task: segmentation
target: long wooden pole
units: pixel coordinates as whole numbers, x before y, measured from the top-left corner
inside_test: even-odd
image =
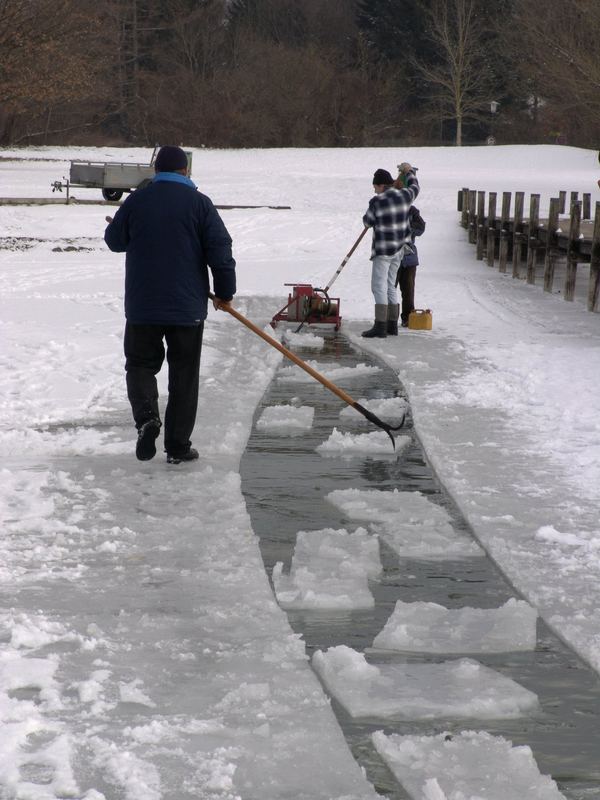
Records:
[[[231,306],[223,305],[219,307],[228,313],[302,369],[346,403],[360,413],[371,422],[386,432],[390,438],[395,450],[395,441],[391,432],[399,430],[404,424],[404,415],[400,424],[394,427],[382,421],[374,414],[366,409],[356,401],[346,392],[321,374],[283,345],[260,328]],[[209,297],[214,300],[216,295],[209,292]]]
[[[339,275],[354,252],[365,235],[369,229],[368,227],[365,227],[351,248],[330,280],[323,291],[327,293]]]

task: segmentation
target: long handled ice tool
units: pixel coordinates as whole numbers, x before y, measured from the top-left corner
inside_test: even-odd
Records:
[[[221,309],[227,312],[261,338],[306,372],[312,377],[361,414],[368,420],[388,434],[395,450],[395,441],[391,431],[400,430],[404,424],[404,416],[398,426],[393,426],[381,420],[374,414],[362,406],[343,390],[335,384],[327,379],[275,339],[269,335],[232,307],[223,305]],[[209,292],[209,297],[214,300],[216,296]]]
[[[323,294],[328,302],[328,293],[330,288],[337,279],[352,255],[362,240],[369,228],[365,227],[348,252],[338,268],[327,284],[324,289],[316,288],[312,291]],[[310,304],[305,318],[295,331],[297,333],[301,330],[311,312]]]
[[[326,286],[322,291],[327,293],[339,275],[354,252],[369,229],[368,227],[365,227],[351,248],[330,280]]]

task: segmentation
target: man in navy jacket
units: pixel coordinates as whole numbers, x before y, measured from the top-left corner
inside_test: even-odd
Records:
[[[200,359],[204,321],[207,315],[209,284],[208,266],[212,274],[216,309],[230,304],[236,290],[235,260],[232,256],[232,240],[212,201],[200,192],[189,178],[187,156],[180,147],[165,146],[159,150],[155,163],[155,176],[149,186],[134,191],[118,210],[105,231],[105,242],[113,252],[126,252],[125,271],[125,310],[126,322],[124,344],[127,391],[138,433],[136,455],[139,460],[150,460],[156,453],[155,443],[161,428],[156,377],[166,357],[168,364],[168,397],[164,420],[164,444],[169,464],[195,460],[199,454],[190,441],[197,413]]]

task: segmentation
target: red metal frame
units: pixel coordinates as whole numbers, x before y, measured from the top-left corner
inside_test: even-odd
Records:
[[[341,327],[340,298],[329,298],[327,294],[309,284],[283,284],[293,287],[293,292],[288,294],[288,301],[273,317],[270,324],[275,329],[278,322],[295,322],[307,324],[334,324],[336,332]]]

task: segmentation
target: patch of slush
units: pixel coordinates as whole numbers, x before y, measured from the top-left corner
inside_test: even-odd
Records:
[[[309,332],[301,333],[297,333],[293,331],[285,331],[282,338],[284,345],[290,348],[304,348],[318,351],[322,350],[325,344],[325,339]]]
[[[399,781],[414,800],[565,800],[551,777],[541,774],[529,746],[513,746],[511,741],[488,733],[465,730],[458,734],[441,733],[435,736],[392,735],[387,736],[380,730],[371,735],[374,746]]]
[[[512,598],[499,608],[487,609],[467,607],[452,610],[431,602],[420,602],[408,603],[397,601],[394,611],[379,634],[374,638],[373,647],[379,649],[429,653],[484,653],[534,650],[536,643],[536,631],[537,611],[526,602]]]
[[[453,528],[449,514],[440,506],[430,501],[420,492],[409,492],[349,489],[331,491],[326,498],[352,520],[369,521],[371,530],[376,533],[402,558],[419,558],[432,560],[456,559],[483,556],[483,552],[473,539]]]
[[[368,578],[376,579],[381,573],[378,539],[369,534],[364,528],[358,528],[354,533],[328,528],[323,530],[298,532],[295,549],[289,574],[283,574],[283,563],[278,561],[273,570],[273,581],[278,602],[283,608],[306,609],[358,609],[374,607],[374,600],[368,586]]]
[[[308,406],[278,405],[274,406],[266,407],[260,417],[257,421],[256,426],[257,430],[266,431],[275,434],[279,433],[284,435],[296,432],[302,432],[308,430],[312,427],[314,416],[314,408]]]
[[[369,399],[361,398],[357,402],[364,408],[374,414],[387,423],[391,425],[399,425],[405,415],[408,405],[406,401],[400,397],[391,397],[393,398]],[[340,412],[340,421],[346,423],[354,423],[371,424],[369,420],[350,406],[346,406]]]
[[[325,367],[317,361],[307,361],[308,366],[315,370],[328,380],[335,383],[341,380],[350,380],[359,378],[370,377],[381,372],[381,368],[362,363],[354,367]],[[296,365],[282,367],[278,370],[277,377],[278,381],[301,382],[308,382],[315,379]]]
[[[313,666],[329,691],[353,718],[397,718],[418,720],[443,718],[512,719],[534,712],[538,707],[538,697],[514,681],[472,659],[463,659],[439,663],[400,663],[376,665],[368,663],[364,655],[342,644],[313,654]]]
[[[367,454],[383,454],[395,457],[410,444],[411,440],[409,436],[400,436],[395,438],[395,451],[389,437],[384,431],[377,431],[366,434],[356,434],[344,433],[334,428],[328,439],[316,447],[316,451],[322,455],[347,456],[351,457]]]

